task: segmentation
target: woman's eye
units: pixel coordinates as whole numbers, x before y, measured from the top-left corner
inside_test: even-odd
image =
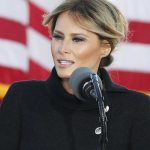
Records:
[[[73,41],[76,42],[81,42],[85,41],[85,39],[76,37],[77,38],[73,38]]]
[[[53,38],[59,40],[61,40],[63,37],[62,36],[57,34],[53,34]]]

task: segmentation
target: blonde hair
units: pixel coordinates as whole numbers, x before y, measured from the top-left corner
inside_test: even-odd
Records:
[[[69,12],[69,13],[76,21],[80,26],[98,35],[101,40],[106,40],[110,43],[111,47],[111,52],[112,52],[116,45],[124,39],[125,39],[127,32],[128,25],[126,20],[122,14],[117,7],[108,1],[106,0],[67,0],[61,4],[54,10],[49,14],[44,16],[43,25],[50,25],[51,34],[52,33],[53,33],[56,23],[58,16],[64,12]],[[111,53],[108,56],[102,59],[101,66],[107,66],[112,62],[112,58]]]

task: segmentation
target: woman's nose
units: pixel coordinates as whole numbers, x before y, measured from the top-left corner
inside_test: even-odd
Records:
[[[61,42],[58,48],[58,52],[62,54],[65,53],[70,53],[69,43],[64,41],[61,41]]]

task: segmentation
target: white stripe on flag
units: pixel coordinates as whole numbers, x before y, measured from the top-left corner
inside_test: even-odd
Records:
[[[46,69],[48,69],[48,70],[53,67],[53,60],[51,55],[50,44],[50,39],[48,39],[41,34],[34,30],[35,29],[29,28],[28,28],[27,32],[28,36],[28,40],[29,54],[31,59],[35,61],[35,62],[39,64]]]
[[[19,69],[23,71],[28,71],[28,52],[25,46],[19,43],[12,41],[14,42],[7,40],[2,40],[1,38],[0,43],[0,65],[3,66],[11,68]]]
[[[114,61],[112,65],[111,64],[111,68],[123,70],[129,70],[136,71],[149,72],[150,74],[150,45],[139,44],[135,43],[123,43],[119,45],[113,55],[114,57]]]
[[[30,0],[31,2],[35,4],[41,8],[41,7],[45,10],[49,12],[55,8],[57,6],[63,1],[65,0],[56,0],[52,2],[51,0],[44,0],[44,2],[41,0]]]
[[[150,15],[149,17],[150,11],[150,0],[111,0],[117,7],[118,5],[118,7],[128,19],[129,20],[134,20],[139,21],[150,22]]]
[[[16,21],[25,25],[28,24],[29,17],[28,2],[24,0],[1,0],[0,3],[0,17],[6,18],[12,20]]]

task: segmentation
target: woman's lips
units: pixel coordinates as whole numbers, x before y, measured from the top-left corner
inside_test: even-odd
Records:
[[[57,60],[60,65],[66,67],[64,66],[69,66],[75,63],[73,62],[75,61],[69,60],[59,59]]]

